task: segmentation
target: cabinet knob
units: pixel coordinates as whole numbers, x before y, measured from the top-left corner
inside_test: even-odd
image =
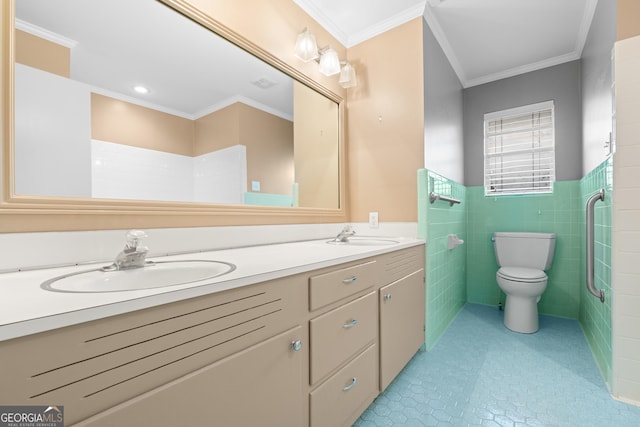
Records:
[[[383,298],[384,298],[385,301],[388,301],[392,299],[392,295],[390,294],[384,294]]]
[[[353,388],[356,384],[357,382],[357,378],[353,376],[351,384],[348,385],[343,388],[343,391],[348,391]]]
[[[356,319],[351,320],[353,321],[343,324],[342,328],[349,329],[357,325],[357,323],[358,323]]]
[[[295,340],[291,342],[291,347],[293,351],[300,351],[302,348],[302,341],[300,340]]]

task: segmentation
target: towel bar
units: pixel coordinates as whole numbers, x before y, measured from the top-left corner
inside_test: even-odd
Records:
[[[445,201],[450,203],[450,206],[453,206],[455,204],[460,204],[461,202],[460,200],[452,198],[431,192],[430,191],[429,197],[430,203],[434,204],[433,203],[437,200],[440,200]]]

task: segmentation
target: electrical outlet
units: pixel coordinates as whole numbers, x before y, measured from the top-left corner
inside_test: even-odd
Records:
[[[378,216],[378,212],[370,212],[369,215],[369,227],[375,229],[377,229],[379,226]]]

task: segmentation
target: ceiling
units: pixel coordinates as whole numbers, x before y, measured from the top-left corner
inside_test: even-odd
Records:
[[[129,101],[185,118],[195,119],[231,104],[240,101],[289,120],[293,117],[293,79],[285,74],[155,0],[18,0],[16,4],[16,28],[71,48],[71,79],[90,85],[93,92]],[[143,85],[150,89],[148,94],[140,95],[133,91],[134,85]]]
[[[346,0],[293,0],[348,48],[422,15],[440,44],[464,87],[473,86],[574,60],[580,58],[598,0]]]
[[[17,27],[73,47],[71,77],[102,90],[103,94],[132,100],[155,109],[194,119],[239,100],[291,120],[293,89],[292,79],[154,0],[21,0],[16,3]],[[293,0],[346,46],[351,47],[415,18],[423,16],[448,57],[463,86],[468,87],[580,58],[597,0]],[[134,84],[144,84],[152,90],[148,95],[132,93]],[[140,22],[145,22],[145,31],[140,31]]]

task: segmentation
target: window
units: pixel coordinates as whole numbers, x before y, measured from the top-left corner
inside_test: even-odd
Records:
[[[484,118],[484,156],[485,162],[484,175],[485,195],[502,195],[544,193],[550,193],[555,179],[554,124],[554,101],[550,101],[486,114]]]

